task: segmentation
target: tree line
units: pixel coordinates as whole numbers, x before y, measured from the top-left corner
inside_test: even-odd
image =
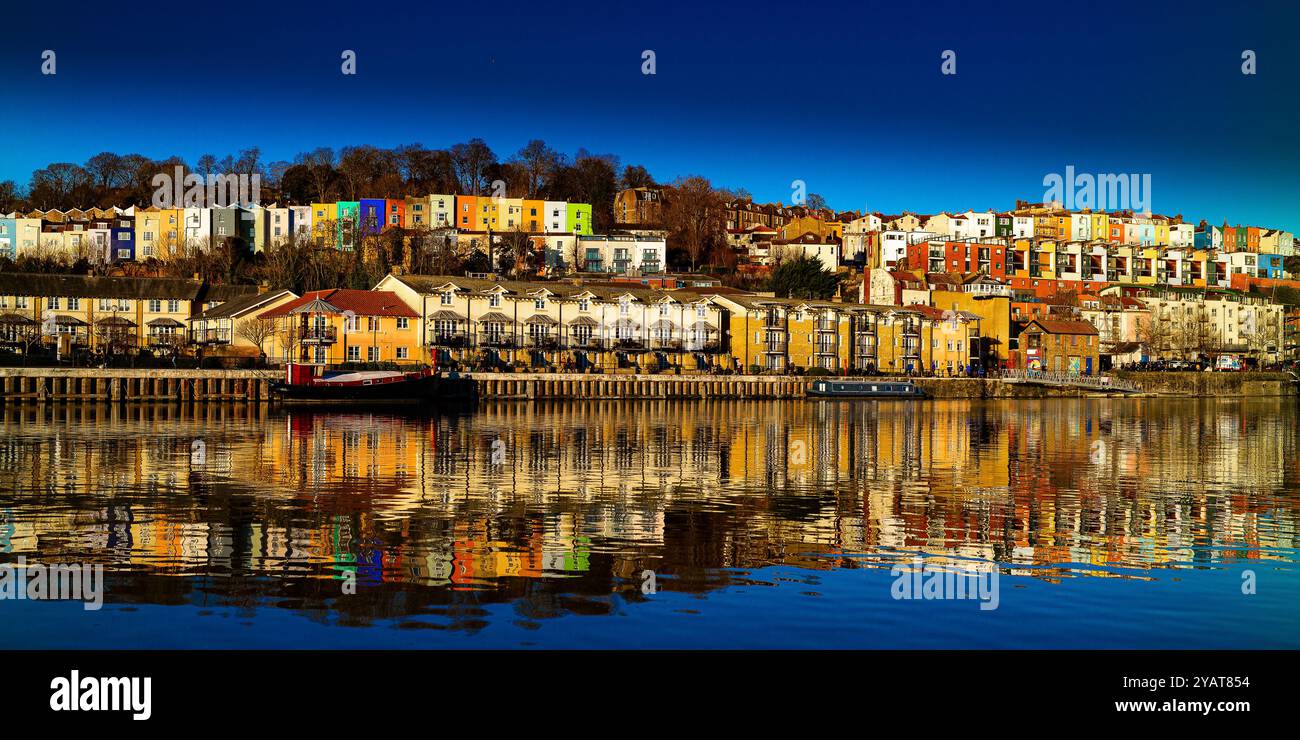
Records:
[[[389,148],[361,144],[336,150],[325,146],[297,154],[292,160],[267,161],[257,146],[220,157],[206,153],[190,163],[177,156],[155,159],[136,153],[100,152],[83,163],[55,162],[34,171],[25,187],[11,180],[0,182],[0,212],[137,205],[149,205],[156,187],[151,182],[158,173],[172,174],[178,166],[187,175],[259,175],[261,183],[261,201],[302,204],[363,198],[394,198],[432,193],[476,195],[501,194],[491,187],[497,180],[505,184],[505,197],[591,203],[595,229],[608,230],[613,224],[613,198],[620,188],[656,186],[647,168],[639,165],[622,166],[616,154],[595,154],[581,148],[571,157],[536,139],[503,160],[482,139],[474,138],[444,149],[430,149],[418,143]]]

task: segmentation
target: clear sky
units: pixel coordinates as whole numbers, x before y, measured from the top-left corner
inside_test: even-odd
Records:
[[[423,144],[437,149],[479,135],[503,158],[534,137],[570,154],[581,147],[647,166],[660,181],[701,173],[723,187],[745,187],[758,200],[791,201],[790,183],[797,178],[836,207],[898,212],[1010,207],[1015,198],[1041,199],[1044,176],[1073,164],[1080,173],[1150,173],[1154,212],[1300,230],[1300,54],[1296,43],[1300,10],[1285,3],[745,2],[380,3],[160,3],[138,0],[126,4],[13,3],[5,9],[6,42],[0,46],[0,178],[27,184],[32,169],[54,161],[81,162],[100,151],[195,158],[258,146],[269,161],[319,146]],[[342,50],[356,50],[358,75],[340,74]],[[39,74],[44,49],[57,51],[57,75]],[[957,75],[940,75],[941,52],[957,53]],[[1240,73],[1245,48],[1257,52],[1257,75]],[[642,51],[656,51],[657,74],[642,75]]]

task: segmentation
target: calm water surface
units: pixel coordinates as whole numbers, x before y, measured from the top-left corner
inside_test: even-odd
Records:
[[[105,605],[88,612],[79,603],[0,600],[0,647],[1035,647],[1300,647],[1297,511],[1300,506],[1296,403],[1285,400],[1064,399],[998,402],[640,402],[510,403],[436,414],[300,412],[237,406],[26,407],[0,410],[0,563],[99,563],[107,570]],[[895,600],[891,569],[919,558],[936,566],[996,569],[1001,596],[995,610],[968,600]],[[195,439],[203,444],[202,460],[190,455]]]

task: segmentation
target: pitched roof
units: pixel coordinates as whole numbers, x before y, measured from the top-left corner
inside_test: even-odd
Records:
[[[359,316],[385,316],[418,318],[418,314],[401,301],[396,294],[389,291],[373,291],[349,289],[330,289],[309,292],[303,296],[260,314],[260,318],[275,318],[287,315],[296,308],[317,300],[322,300],[336,307],[341,311],[350,311]]]
[[[197,281],[178,279],[131,277],[109,277],[61,274],[0,273],[0,295],[55,297],[196,300],[203,292],[203,284]]]
[[[1054,334],[1089,335],[1096,335],[1099,331],[1090,323],[1085,321],[1056,319],[1039,319],[1032,320],[1029,325],[1037,324],[1046,332]]]
[[[286,295],[293,295],[290,290],[279,290],[258,294],[244,295],[228,300],[191,317],[191,320],[206,319],[233,318],[253,310],[257,309]],[[221,300],[212,298],[210,293],[207,300]]]

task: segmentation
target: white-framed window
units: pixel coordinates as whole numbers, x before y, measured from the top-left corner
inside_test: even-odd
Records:
[[[409,328],[409,318],[405,317],[398,317],[396,321],[396,328],[403,330]]]
[[[75,297],[70,297],[68,300],[68,309],[74,311],[80,310],[80,299]]]
[[[405,360],[409,358],[409,352],[408,348],[404,347],[400,347],[396,349],[396,358],[400,360]]]
[[[61,302],[59,297],[50,297],[48,300],[48,308],[52,310],[59,310]]]
[[[535,310],[545,310],[546,304],[546,300],[543,298],[536,298],[535,301]]]
[[[148,303],[148,308],[149,312],[154,313],[160,313],[162,310],[162,305],[161,300],[157,299],[150,299]]]
[[[347,361],[358,361],[360,358],[360,348],[354,345],[347,348]]]
[[[379,356],[378,347],[372,345],[367,348],[367,358],[369,362],[374,362],[378,361]]]
[[[440,305],[449,306],[454,304],[454,292],[450,291],[446,291],[440,294]]]
[[[492,294],[489,298],[489,307],[496,308],[500,307],[500,294]]]

